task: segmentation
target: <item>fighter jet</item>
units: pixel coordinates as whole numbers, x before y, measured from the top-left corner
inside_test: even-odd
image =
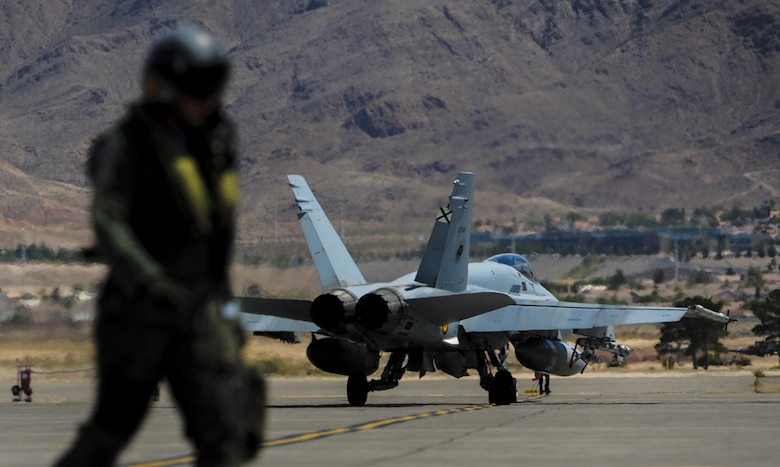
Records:
[[[326,372],[348,376],[346,391],[350,406],[364,406],[369,392],[395,388],[406,371],[419,372],[420,377],[437,369],[457,378],[468,375],[469,368],[477,371],[490,403],[504,405],[517,401],[516,381],[506,367],[510,343],[520,364],[542,374],[564,376],[580,374],[595,357],[595,350],[611,352],[619,361],[631,352],[630,347],[616,343],[613,326],[677,321],[684,317],[695,316],[727,323],[727,316],[699,306],[689,308],[624,306],[561,302],[535,279],[530,262],[518,254],[503,253],[479,262],[469,263],[469,255],[475,174],[460,171],[453,183],[448,205],[439,210],[418,270],[388,282],[368,284],[303,177],[289,174],[288,180],[300,210],[298,217],[324,292],[312,301],[239,297],[245,329],[260,335],[286,335],[303,332],[313,333],[306,355],[314,366]],[[367,379],[379,369],[380,353],[390,354],[379,379]],[[574,345],[564,340],[578,334]]]

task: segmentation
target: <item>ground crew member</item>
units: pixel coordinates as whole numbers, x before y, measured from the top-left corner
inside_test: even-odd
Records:
[[[31,387],[31,376],[32,372],[31,367],[25,366],[19,370],[19,385],[21,390],[25,395],[25,402],[32,402],[32,397],[33,391]]]
[[[17,384],[12,387],[13,402],[17,402],[21,401],[21,394],[24,393],[26,402],[32,402],[32,397],[33,391],[31,385],[31,375],[33,371],[30,366],[21,366],[19,359],[16,359],[17,373]]]
[[[539,394],[551,394],[550,387],[550,375],[546,373],[539,372],[535,372],[534,381],[538,381],[539,385]]]
[[[99,300],[95,328],[98,376],[97,402],[88,422],[82,427],[73,445],[56,464],[60,467],[109,466],[128,443],[146,413],[155,389],[164,377],[185,419],[186,434],[196,448],[197,466],[236,466],[254,455],[261,440],[255,413],[262,413],[262,400],[249,395],[262,384],[249,376],[240,359],[243,334],[229,305],[228,265],[233,243],[239,192],[236,164],[236,136],[234,126],[221,109],[221,97],[229,76],[229,63],[213,34],[199,28],[187,27],[172,31],[152,45],[143,73],[143,97],[131,106],[122,120],[98,138],[91,150],[87,169],[94,186],[92,213],[98,254],[107,262],[110,270]]]

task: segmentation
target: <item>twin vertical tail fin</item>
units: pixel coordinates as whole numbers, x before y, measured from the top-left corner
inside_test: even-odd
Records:
[[[462,292],[467,286],[471,222],[471,206],[474,188],[474,174],[469,172],[459,172],[454,183],[447,208],[442,208],[433,228],[420,265],[415,280],[429,286],[454,292]],[[315,197],[304,178],[298,175],[288,175],[288,180],[300,210],[298,217],[309,249],[323,289],[328,290],[339,287],[367,284],[365,279]]]
[[[337,233],[328,219],[304,178],[298,175],[288,175],[288,181],[300,210],[298,218],[323,289],[328,290],[336,287],[340,287],[365,284],[365,279]]]
[[[474,174],[469,172],[459,172],[456,179],[453,183],[453,188],[447,208],[442,208],[436,220],[415,279],[432,287],[455,292],[462,292],[467,287],[471,221],[471,206],[474,188]]]

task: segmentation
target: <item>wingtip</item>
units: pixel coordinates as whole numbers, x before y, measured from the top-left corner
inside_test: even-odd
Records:
[[[461,186],[465,186],[469,184],[473,184],[475,176],[474,172],[458,172],[457,177],[452,183]]]
[[[287,175],[288,183],[291,187],[298,187],[302,185],[306,185],[306,182],[304,178],[300,175],[293,174],[289,174]]]

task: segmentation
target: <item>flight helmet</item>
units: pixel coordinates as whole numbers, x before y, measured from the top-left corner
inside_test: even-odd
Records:
[[[198,98],[203,98],[217,95],[223,91],[229,77],[230,67],[221,45],[210,31],[197,27],[188,26],[173,30],[154,43],[145,62],[143,77],[143,89],[145,98],[159,102],[170,103],[178,96],[182,94]]]

